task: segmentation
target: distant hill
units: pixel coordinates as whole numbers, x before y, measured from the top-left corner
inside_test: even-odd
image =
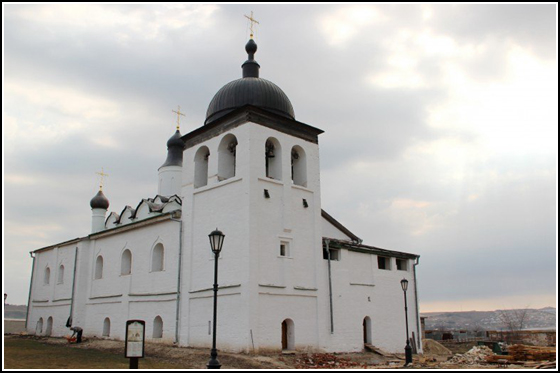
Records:
[[[421,313],[421,317],[426,317],[426,330],[503,330],[507,329],[500,317],[500,312],[520,312],[524,310],[498,310],[494,311],[477,311],[455,312],[441,312]],[[528,309],[525,320],[524,329],[556,329],[556,309],[552,307],[547,307],[543,309]]]
[[[5,308],[4,318],[9,319],[25,319],[26,317],[27,307],[24,305],[15,305],[7,304],[6,303]]]

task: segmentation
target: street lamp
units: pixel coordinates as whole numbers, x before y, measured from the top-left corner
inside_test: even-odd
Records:
[[[219,254],[220,254],[225,236],[223,233],[217,229],[209,234],[209,237],[211,249],[215,256],[214,279],[214,283],[213,287],[214,293],[213,318],[213,343],[211,353],[211,358],[207,365],[207,369],[220,369],[221,365],[217,358],[216,342],[217,312],[217,303],[218,281],[218,264]]]
[[[403,290],[404,294],[405,310],[406,332],[406,336],[405,359],[405,366],[412,363],[412,349],[410,345],[409,335],[408,322],[408,315],[407,300],[406,293],[408,286],[408,280],[402,278],[401,282],[401,286]]]

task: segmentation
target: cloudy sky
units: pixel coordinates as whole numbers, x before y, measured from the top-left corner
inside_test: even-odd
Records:
[[[157,192],[157,169],[166,157],[165,143],[175,129],[173,109],[179,105],[186,116],[182,123],[183,134],[201,126],[210,100],[222,85],[240,77],[249,33],[244,15],[253,11],[260,24],[255,35],[262,77],[278,84],[290,98],[298,120],[326,131],[320,137],[323,208],[370,245],[420,254],[419,285],[422,311],[489,309],[556,305],[558,79],[557,75],[556,5],[95,5],[3,5],[3,277],[9,303],[24,304],[27,300],[31,263],[29,251],[90,233],[90,200],[97,188],[96,172],[103,168],[109,175],[104,188],[115,212]]]

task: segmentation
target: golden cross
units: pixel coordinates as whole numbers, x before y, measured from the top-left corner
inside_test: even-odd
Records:
[[[247,19],[248,18],[251,24],[250,27],[250,36],[252,40],[254,33],[253,27],[255,23],[258,24],[260,24],[257,20],[253,18],[253,11],[251,11],[251,15],[250,16],[244,15]]]
[[[103,185],[104,177],[108,177],[109,175],[105,173],[104,174],[103,167],[101,171],[102,172],[96,172],[96,174],[100,175],[100,190],[102,190]]]
[[[177,130],[181,129],[180,128],[180,116],[185,116],[185,114],[180,112],[180,107],[178,104],[178,109],[177,111],[173,110],[171,111],[177,114]]]

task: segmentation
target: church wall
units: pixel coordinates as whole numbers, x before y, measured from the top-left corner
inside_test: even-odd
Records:
[[[133,230],[88,241],[80,251],[81,263],[78,286],[74,316],[74,324],[84,328],[84,335],[102,336],[104,319],[108,317],[111,323],[110,339],[124,339],[126,319],[141,319],[146,321],[147,329],[151,336],[154,318],[159,315],[163,320],[164,332],[162,341],[172,342],[175,335],[176,302],[179,238],[179,223],[172,221],[165,221]],[[164,245],[164,271],[151,271],[152,249],[159,243]],[[121,264],[122,252],[127,249],[132,253],[131,274],[121,275]],[[103,278],[94,280],[96,259],[98,255],[103,255]]]
[[[35,268],[35,272],[32,287],[31,301],[27,329],[29,333],[35,334],[37,322],[41,317],[43,320],[43,327],[40,334],[44,336],[47,331],[47,320],[52,316],[52,323],[51,336],[60,336],[68,334],[68,330],[65,325],[70,313],[70,306],[74,265],[74,259],[76,244],[73,244],[42,251],[36,253]],[[45,284],[45,270],[48,266],[50,270],[49,284]],[[60,269],[60,265],[64,265],[63,278],[59,277]]]
[[[392,262],[392,270],[381,270],[377,268],[377,256],[373,254],[353,252],[342,249],[339,261],[331,261],[333,294],[334,333],[330,335],[330,326],[324,338],[324,349],[331,351],[359,351],[363,349],[364,340],[363,323],[365,316],[371,320],[370,339],[372,344],[389,352],[402,352],[406,343],[406,336],[403,293],[400,283],[401,279],[406,278],[409,282],[409,287],[407,292],[409,325],[409,330],[411,338],[413,330],[416,336],[416,314],[414,294],[414,281],[411,260],[407,271],[396,270],[395,258],[391,258]],[[328,262],[324,259],[324,270],[326,275]],[[324,286],[328,288],[328,282],[324,281]]]
[[[208,334],[209,322],[212,317],[212,292],[214,268],[214,257],[210,247],[208,236],[216,227],[226,235],[219,261],[219,275],[218,282],[220,286],[218,304],[219,310],[218,319],[218,340],[221,346],[227,345],[236,350],[246,349],[250,342],[248,289],[249,277],[249,244],[247,240],[249,236],[249,202],[248,197],[249,167],[249,133],[246,126],[240,126],[185,151],[183,166],[183,205],[184,237],[185,243],[183,265],[191,269],[187,274],[184,271],[180,344],[198,347],[207,347],[212,342]],[[235,175],[226,179],[218,178],[218,150],[223,137],[235,135],[238,143],[236,148]],[[195,154],[203,145],[209,149],[207,185],[194,188]]]
[[[251,267],[255,269],[252,274],[252,307],[251,322],[256,348],[281,350],[281,328],[283,320],[290,319],[294,322],[296,348],[305,348],[318,345],[318,336],[319,312],[317,306],[317,279],[316,264],[322,254],[320,232],[320,198],[318,149],[317,145],[254,123],[248,123],[251,130],[251,187],[250,191],[251,205],[250,223],[251,229]],[[281,147],[282,180],[266,178],[265,145],[268,138],[274,138]],[[292,181],[291,158],[291,151],[294,146],[299,146],[305,153],[307,176],[307,187],[294,185]],[[304,208],[303,199],[305,198],[308,206]],[[270,197],[266,199],[265,188]],[[285,252],[280,252],[283,244]]]
[[[320,326],[317,317],[317,296],[316,292],[301,292],[298,294],[288,294],[278,289],[268,288],[262,287],[259,296],[259,310],[258,336],[257,345],[259,349],[263,351],[272,350],[279,351],[282,347],[282,322],[287,319],[293,321],[294,348],[298,350],[306,350],[311,351],[316,350],[317,342],[317,331]]]
[[[352,241],[352,239],[346,235],[328,221],[324,218],[322,218],[322,236],[326,238],[330,238],[349,241]]]

